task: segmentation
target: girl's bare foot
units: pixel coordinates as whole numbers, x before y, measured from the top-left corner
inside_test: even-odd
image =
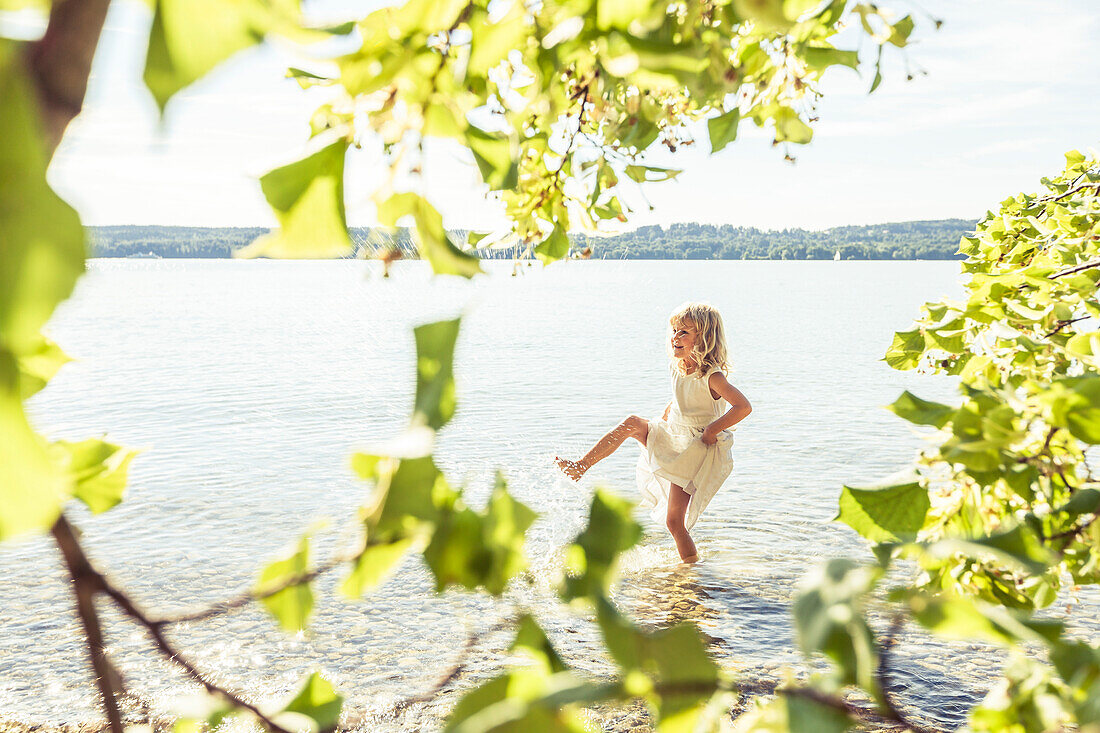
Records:
[[[561,471],[569,478],[574,481],[578,481],[589,468],[579,461],[573,461],[559,457],[555,457],[555,461]]]
[[[686,557],[681,557],[681,563],[686,564],[693,564],[699,562],[699,558],[698,554],[693,554]]]

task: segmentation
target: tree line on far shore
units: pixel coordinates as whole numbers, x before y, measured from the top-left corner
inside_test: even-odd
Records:
[[[616,236],[571,235],[573,249],[576,254],[588,250],[593,259],[747,259],[794,260],[819,259],[903,260],[956,259],[960,237],[973,229],[973,223],[962,218],[837,227],[820,231],[800,229],[764,230],[755,228],[693,223],[676,223],[669,226],[645,226]],[[228,258],[268,230],[257,227],[195,227],[128,225],[89,227],[93,257]],[[358,256],[372,256],[376,251],[397,248],[408,258],[416,258],[414,241],[409,229],[351,228]],[[524,253],[513,248],[482,249],[478,251],[485,259],[509,259]],[[456,242],[466,241],[466,232],[453,232]]]

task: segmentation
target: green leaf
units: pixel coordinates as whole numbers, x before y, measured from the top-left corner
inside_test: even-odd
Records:
[[[794,618],[801,648],[808,654],[822,652],[836,662],[841,683],[857,685],[876,696],[878,692],[876,677],[879,653],[874,636],[864,617],[862,609],[868,595],[877,583],[881,570],[875,566],[861,566],[848,559],[833,559],[811,572],[803,582],[802,588],[794,603]]]
[[[879,485],[861,488],[845,486],[840,494],[838,520],[847,524],[862,536],[873,542],[894,542],[914,538],[923,526],[930,504],[927,490],[913,476],[898,480],[889,480]]]
[[[780,694],[765,703],[759,703],[738,719],[738,730],[748,733],[842,733],[850,728],[855,722],[842,712],[832,707],[819,703],[812,699],[793,692],[789,694]]]
[[[488,133],[476,127],[468,126],[465,134],[466,142],[473,155],[483,179],[491,190],[504,190],[514,188],[518,180],[518,168],[516,157],[510,137],[499,133]]]
[[[413,543],[413,538],[406,538],[387,543],[368,545],[355,560],[351,571],[340,586],[341,593],[350,598],[357,599],[389,577],[394,571]]]
[[[41,132],[45,127],[39,112],[36,95],[23,67],[21,45],[0,39],[0,140],[0,209],[0,349],[8,349],[18,358],[38,350],[42,343],[41,330],[59,303],[70,295],[77,279],[84,271],[85,242],[83,229],[76,212],[56,195],[45,181],[48,158]]]
[[[317,731],[334,731],[338,724],[344,699],[336,692],[331,684],[318,672],[312,672],[302,683],[296,696],[283,707],[283,712],[297,713],[306,716],[315,722]]]
[[[886,353],[885,360],[890,367],[899,370],[909,370],[918,366],[926,348],[926,340],[922,331],[918,330],[907,331],[895,333],[893,341]]]
[[[793,109],[786,107],[780,107],[774,117],[776,128],[775,142],[789,142],[799,144],[807,144],[812,141],[813,131],[799,116]]]
[[[554,648],[543,630],[534,617],[529,614],[525,614],[519,618],[516,628],[516,635],[511,647],[512,651],[522,653],[541,667],[545,674],[552,674],[567,671],[567,667]]]
[[[597,26],[602,32],[613,28],[628,30],[633,22],[648,15],[651,9],[651,2],[647,0],[595,0],[596,8],[596,18]]]
[[[24,415],[21,403],[15,391],[15,361],[0,348],[0,542],[33,531],[45,530],[55,522],[60,512],[63,500],[71,494],[71,482],[65,473],[48,457],[45,442],[32,431]]]
[[[418,533],[426,523],[435,522],[439,515],[433,497],[438,493],[453,493],[430,455],[417,458],[408,458],[397,461],[387,461],[382,468],[368,506],[365,510],[365,518],[371,543],[391,543]]]
[[[716,117],[710,118],[707,122],[712,154],[717,153],[736,139],[738,126],[740,121],[740,111],[737,107]]]
[[[595,599],[603,596],[616,576],[619,554],[634,546],[642,535],[642,528],[632,517],[633,506],[629,501],[598,488],[590,506],[588,525],[567,550],[566,560],[568,572],[562,592],[563,598],[570,601],[580,598]]]
[[[263,29],[256,26],[257,11],[263,9],[251,0],[228,2],[220,0],[156,0],[144,75],[144,80],[161,110],[175,93],[204,76],[220,63],[236,53],[262,41]]]
[[[73,495],[86,504],[94,515],[103,512],[121,503],[127,482],[128,465],[137,453],[97,439],[91,439],[76,443],[58,440],[49,447],[54,461],[68,473],[73,483]]]
[[[344,200],[344,168],[348,142],[342,138],[301,160],[271,171],[261,178],[261,187],[278,220],[280,228],[258,239],[234,255],[241,257],[303,258],[328,258],[344,256],[351,252],[352,244],[347,230]]]
[[[25,349],[18,357],[18,363],[20,375],[20,396],[24,401],[42,389],[70,359],[55,343],[44,337],[40,337],[39,343],[35,346]]]
[[[891,31],[888,42],[900,48],[905,47],[909,37],[914,27],[914,22],[911,16],[907,15],[891,26]]]
[[[522,50],[525,40],[531,32],[525,17],[526,13],[524,3],[516,0],[506,14],[494,23],[488,23],[488,12],[477,12],[471,17],[470,25],[472,33],[470,57],[467,66],[467,74],[474,76],[484,75],[493,67],[502,61],[512,49]]]
[[[1063,513],[1075,517],[1085,514],[1094,514],[1100,511],[1100,492],[1095,489],[1080,489],[1075,491],[1071,499],[1056,510],[1057,513]]]
[[[414,424],[424,424],[437,431],[450,421],[454,414],[456,405],[455,385],[453,373],[454,350],[461,319],[447,320],[422,325],[414,329],[417,353],[417,383],[413,417]]]
[[[886,408],[909,422],[920,425],[927,425],[942,429],[955,411],[953,407],[939,403],[924,400],[905,390],[896,401]]]
[[[570,248],[570,241],[568,236],[561,224],[557,223],[552,231],[534,250],[537,257],[545,264],[566,258],[569,254]]]
[[[597,617],[608,651],[619,666],[623,677],[630,686],[632,677],[643,676],[650,681],[638,690],[656,704],[661,730],[692,730],[706,700],[717,691],[718,669],[709,656],[696,628],[688,623],[681,623],[671,628],[651,633],[639,629],[619,613],[607,598],[598,597],[596,601]],[[659,692],[659,686],[666,686],[680,691]]]
[[[378,205],[378,214],[381,224],[394,227],[403,216],[412,215],[415,221],[420,252],[430,262],[435,273],[460,275],[464,277],[470,277],[482,271],[479,258],[474,255],[458,250],[450,240],[443,226],[442,217],[423,197],[411,192],[395,194]]]
[[[424,552],[425,559],[436,579],[436,589],[439,593],[452,584],[473,590],[482,586],[493,595],[501,596],[510,580],[525,569],[526,565],[523,549],[525,531],[538,515],[508,495],[503,479],[498,475],[496,486],[484,513],[478,514],[456,501],[449,507],[441,507],[431,540]]]
[[[277,588],[282,589],[262,599],[262,603],[285,631],[294,633],[304,630],[313,607],[313,592],[308,582],[297,582],[309,572],[309,536],[301,538],[297,550],[287,558],[273,562],[265,568],[254,591],[258,595],[263,595]]]
[[[915,592],[906,599],[912,614],[919,623],[941,638],[954,639],[978,640],[1009,648],[1025,642],[1047,642],[1060,636],[1063,626],[1060,622],[1048,620],[1032,621],[1027,615],[984,603],[968,597],[948,596],[932,596]]]
[[[842,65],[857,70],[859,64],[858,51],[842,50],[831,47],[823,47],[807,46],[802,51],[803,58],[808,66],[812,69],[822,71],[833,65]]]

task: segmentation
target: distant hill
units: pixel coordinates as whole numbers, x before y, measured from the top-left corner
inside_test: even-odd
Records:
[[[838,252],[841,259],[954,259],[960,237],[974,227],[970,220],[952,219],[838,227],[822,231],[795,229],[772,231],[726,225],[679,223],[668,226],[646,226],[612,237],[571,236],[575,252],[588,248],[595,259],[834,259]],[[213,228],[131,225],[89,227],[93,257],[159,256],[169,258],[227,258],[268,230],[261,228]],[[416,254],[408,229],[388,230],[355,227],[350,231],[358,249],[370,252],[380,246],[401,248],[409,257]],[[485,258],[509,259],[518,254],[513,249],[482,251]],[[459,241],[465,238],[464,232],[455,232]]]

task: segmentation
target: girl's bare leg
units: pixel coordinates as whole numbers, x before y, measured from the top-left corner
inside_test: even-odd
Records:
[[[555,456],[555,461],[561,470],[571,479],[578,480],[596,463],[612,454],[628,438],[632,437],[636,439],[644,446],[648,435],[648,421],[641,417],[632,415],[627,418],[603,437],[579,460],[574,461]]]
[[[666,526],[672,535],[682,562],[691,563],[698,561],[697,549],[685,526],[686,513],[691,497],[682,487],[673,484],[670,488],[666,521]]]

